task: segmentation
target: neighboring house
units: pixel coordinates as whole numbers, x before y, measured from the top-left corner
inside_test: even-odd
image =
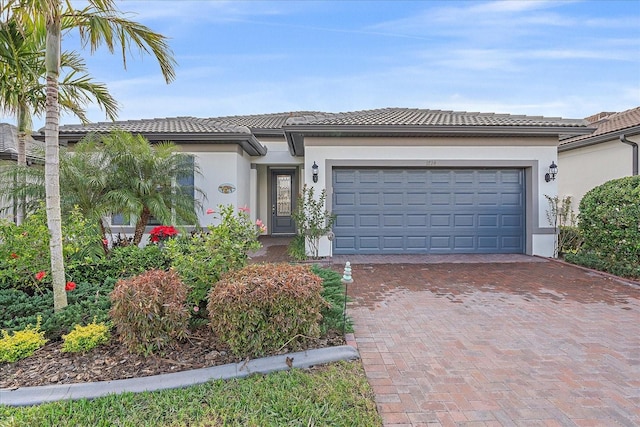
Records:
[[[270,235],[291,234],[296,231],[291,216],[297,195],[304,184],[314,187],[317,193],[326,188],[328,209],[337,215],[332,242],[325,238],[320,249],[320,257],[334,254],[455,253],[521,253],[548,256],[553,254],[554,232],[546,220],[547,201],[544,196],[557,194],[557,181],[545,182],[545,175],[556,158],[559,135],[581,135],[592,132],[584,120],[399,108],[341,113],[302,112],[210,118],[185,117],[60,126],[60,143],[73,144],[90,132],[106,132],[117,129],[141,134],[152,142],[172,141],[197,159],[203,175],[195,177],[195,185],[207,193],[204,209],[223,204],[250,207],[252,216],[266,221]],[[212,216],[200,214],[201,225],[212,224]],[[313,164],[318,165],[315,179]]]
[[[593,133],[561,139],[558,149],[559,182],[558,195],[562,198],[568,196],[572,196],[572,206],[577,213],[580,201],[586,192],[597,186],[614,179],[638,174],[638,164],[639,160],[638,147],[640,143],[640,106],[623,112],[603,112],[585,119],[591,127],[597,128]]]
[[[17,128],[10,124],[4,123],[0,123],[0,169],[5,165],[17,162],[18,155],[17,144]],[[28,164],[32,164],[36,160],[40,158],[36,150],[43,149],[43,143],[32,138],[31,136],[27,136],[26,144],[27,156],[27,160]],[[12,210],[7,210],[12,204],[12,200],[4,200],[0,197],[0,218],[6,218],[14,221],[16,216],[16,212]],[[0,183],[1,186],[5,183]]]

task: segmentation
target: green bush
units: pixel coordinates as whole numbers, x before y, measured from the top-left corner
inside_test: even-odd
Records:
[[[19,226],[9,222],[0,220],[0,289],[20,289],[32,293],[50,287],[51,283],[50,273],[49,233],[46,221],[46,213],[43,206],[26,218],[23,224]],[[98,264],[104,253],[98,227],[89,224],[78,210],[74,209],[63,221],[63,256],[68,270],[72,271],[77,264]],[[82,280],[69,278],[77,282]]]
[[[632,176],[609,181],[587,192],[580,202],[579,228],[584,240],[583,250],[595,256],[603,261],[608,269],[621,265],[636,266],[640,265],[640,176]]]
[[[2,329],[2,339],[0,339],[0,362],[14,362],[29,356],[46,343],[44,336],[44,332],[40,331],[40,318],[38,318],[35,327],[27,325],[25,329],[10,334],[6,331]]]
[[[321,311],[322,317],[321,329],[324,334],[330,330],[345,332],[353,332],[353,328],[352,319],[345,315],[345,298],[349,299],[345,294],[345,287],[341,280],[342,276],[338,273],[330,269],[324,268],[314,265],[312,268],[312,272],[321,278],[323,288],[322,297],[330,304]]]
[[[619,276],[640,280],[640,265],[631,265],[624,263],[614,263],[608,258],[604,258],[594,252],[585,250],[581,250],[576,253],[566,253],[564,259],[568,262]]]
[[[574,226],[560,226],[559,229],[558,241],[559,251],[562,254],[573,253],[577,252],[582,245],[583,239],[580,231],[578,227]]]
[[[18,226],[5,220],[0,220],[0,289],[18,289],[27,290],[32,292],[36,289],[46,288],[50,286],[50,276],[38,281],[34,275],[40,271],[46,271],[50,270],[49,245],[49,234],[46,222],[45,210],[41,208],[33,214],[27,217],[22,225]]]
[[[134,245],[127,246],[118,246],[113,248],[106,257],[98,260],[92,259],[86,259],[86,262],[77,262],[67,268],[67,277],[76,282],[103,282],[108,278],[117,279],[131,277],[149,270],[156,269],[166,270],[169,266],[169,262],[165,255],[164,251],[156,245],[148,245],[142,248]]]
[[[276,351],[286,346],[294,348],[311,339],[319,337],[322,310],[328,307],[328,303],[322,298],[322,279],[311,272],[309,267],[284,264],[254,264],[237,271],[227,273],[211,290],[209,294],[208,310],[212,329],[230,348],[233,353],[240,356],[259,356]]]
[[[205,232],[195,233],[188,237],[179,237],[165,242],[165,249],[171,261],[171,265],[190,289],[188,299],[190,305],[201,309],[200,314],[206,317],[205,312],[207,295],[211,287],[226,272],[242,268],[247,264],[248,252],[259,248],[260,244],[257,239],[259,232],[259,227],[251,221],[244,209],[236,212],[232,206],[219,206],[218,211],[220,223],[215,226],[209,226]]]
[[[130,351],[146,355],[173,344],[177,340],[185,338],[188,332],[189,311],[186,306],[187,288],[174,271],[152,270],[128,279],[122,279],[117,282],[111,295],[112,307],[110,312],[112,320],[121,339]]]
[[[287,251],[288,255],[293,259],[297,261],[303,261],[307,259],[306,251],[305,246],[305,238],[302,234],[298,234],[293,237],[288,246]]]
[[[110,338],[109,326],[102,322],[97,324],[95,318],[93,322],[85,326],[76,325],[74,329],[67,335],[63,335],[63,339],[62,352],[86,352],[100,345],[108,342]]]
[[[54,314],[52,291],[48,289],[31,295],[21,290],[11,289],[0,290],[0,328],[15,331],[23,329],[29,324],[35,324],[38,316],[42,316],[42,329],[48,339],[53,340],[59,339],[62,335],[68,333],[75,325],[86,324],[94,318],[101,322],[109,321],[109,310],[111,305],[109,295],[115,283],[115,279],[109,279],[102,284],[79,283],[74,290],[67,293],[69,305],[59,312]]]

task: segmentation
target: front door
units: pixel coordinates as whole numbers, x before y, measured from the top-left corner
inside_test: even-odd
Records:
[[[292,214],[295,207],[296,184],[295,177],[295,170],[272,170],[271,175],[271,207],[272,211],[271,226],[271,234],[295,234],[295,224],[292,217]]]

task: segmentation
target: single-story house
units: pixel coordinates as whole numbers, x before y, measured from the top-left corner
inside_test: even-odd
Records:
[[[572,206],[576,212],[581,199],[587,191],[610,180],[627,176],[638,175],[638,171],[640,135],[640,106],[621,112],[603,112],[584,119],[595,129],[592,134],[577,135],[567,138],[561,139],[558,149],[558,165],[563,177],[559,181],[559,195],[562,199],[567,196],[572,196]]]
[[[203,176],[195,176],[195,184],[208,195],[204,208],[225,204],[249,207],[253,218],[263,219],[272,235],[296,233],[291,216],[298,193],[305,184],[314,188],[316,194],[327,190],[327,209],[337,215],[332,239],[323,239],[319,255],[348,254],[381,254],[518,253],[552,256],[554,244],[554,229],[548,224],[546,195],[556,196],[558,180],[545,178],[558,160],[557,146],[561,135],[580,136],[593,131],[584,120],[515,115],[400,108],[387,108],[343,113],[302,112],[208,118],[181,117],[60,126],[60,143],[72,145],[91,132],[108,132],[115,129],[141,134],[152,142],[172,141],[196,159]],[[200,214],[201,225],[211,224],[212,215]]]

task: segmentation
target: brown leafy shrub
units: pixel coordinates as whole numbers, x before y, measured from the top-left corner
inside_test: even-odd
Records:
[[[176,340],[185,338],[187,334],[189,315],[186,303],[188,289],[174,271],[151,270],[142,274],[126,279],[119,280],[110,296],[112,303],[110,314],[120,338],[131,351],[147,355],[157,350],[170,345]]]
[[[319,324],[322,318],[321,311],[329,305],[322,297],[322,279],[311,272],[309,267],[284,264],[249,265],[241,270],[228,273],[212,288],[208,295],[208,310],[212,328],[222,340],[228,344],[232,352],[240,356],[259,356],[279,350],[286,345],[293,348],[298,347],[306,341],[320,336]]]

